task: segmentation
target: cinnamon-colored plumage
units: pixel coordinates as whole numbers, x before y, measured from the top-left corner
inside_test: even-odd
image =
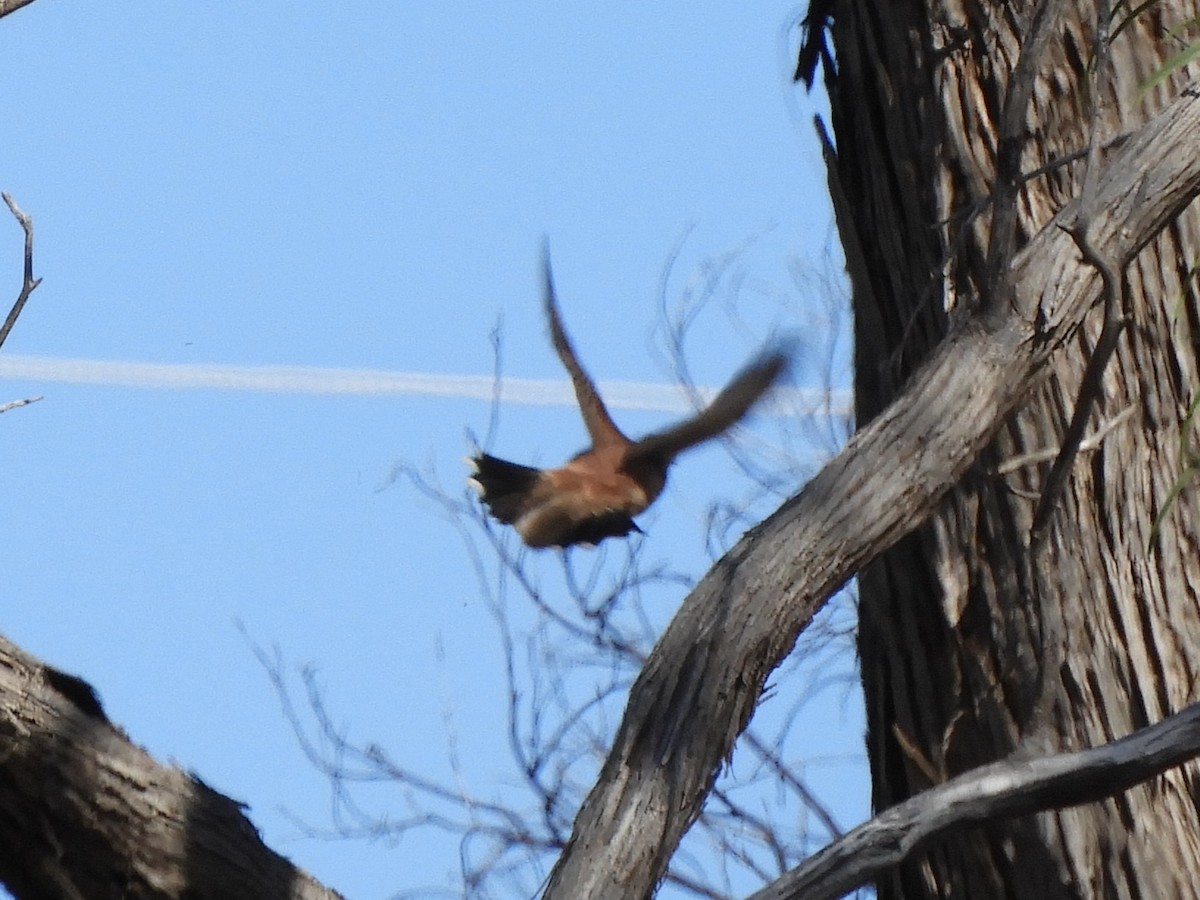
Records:
[[[508,462],[481,452],[469,460],[474,470],[470,480],[496,520],[513,525],[530,547],[567,546],[578,543],[594,544],[608,537],[620,537],[639,530],[632,517],[644,511],[662,492],[670,464],[682,452],[725,431],[741,419],[786,368],[787,358],[782,352],[765,352],[737,375],[706,409],[689,419],[633,442],[623,434],[612,420],[590,377],[580,364],[562,324],[554,288],[548,253],[543,251],[544,301],[552,342],[573,383],[577,401],[593,445],[558,469],[539,469]]]

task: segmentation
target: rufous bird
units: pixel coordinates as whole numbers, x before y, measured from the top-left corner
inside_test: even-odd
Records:
[[[670,465],[680,453],[721,434],[738,422],[774,383],[787,366],[787,355],[777,350],[763,353],[732,379],[707,408],[687,420],[632,442],[613,422],[591,378],[580,364],[562,323],[551,272],[548,250],[543,248],[543,297],[552,343],[571,378],[578,403],[592,445],[559,468],[539,469],[506,461],[479,451],[467,461],[474,471],[469,479],[495,519],[514,526],[527,546],[537,548],[599,543],[603,539],[641,531],[632,518],[645,510],[663,491]]]

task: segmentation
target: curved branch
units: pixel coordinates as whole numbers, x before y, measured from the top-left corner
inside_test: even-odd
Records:
[[[1170,717],[1119,740],[1088,750],[1030,759],[1018,755],[974,769],[892,807],[810,857],[806,862],[751,896],[748,900],[832,900],[868,883],[924,845],[953,828],[973,825],[1104,800],[1200,755],[1200,702]]]
[[[32,293],[42,280],[33,276],[33,231],[31,218],[20,209],[9,194],[3,193],[1,197],[19,223],[24,233],[24,263],[22,288],[14,304],[4,322],[0,327],[0,347],[2,347]]]

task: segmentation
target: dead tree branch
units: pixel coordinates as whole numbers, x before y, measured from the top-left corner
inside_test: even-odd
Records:
[[[40,396],[10,401],[0,404],[0,414],[15,408],[26,406],[43,399],[44,398]]]
[[[33,2],[33,0],[0,0],[0,19]]]
[[[4,323],[0,328],[0,347],[2,347],[34,289],[40,284],[41,279],[33,277],[33,230],[31,218],[20,209],[9,194],[4,193],[0,195],[21,226],[24,233],[24,268],[22,288]]]
[[[1019,55],[1007,88],[1001,113],[995,176],[991,199],[992,207],[991,236],[988,247],[983,282],[990,295],[984,298],[986,302],[994,304],[1007,299],[1012,288],[1010,264],[1015,244],[1018,217],[1017,202],[1023,180],[1021,170],[1022,151],[1028,138],[1026,130],[1026,114],[1032,97],[1038,69],[1047,48],[1056,33],[1055,26],[1063,8],[1063,0],[1040,0],[1030,17]]]
[[[1200,704],[1193,704],[1181,712],[1119,740],[1089,750],[1032,758],[1017,755],[973,770],[926,791],[883,812],[809,858],[805,863],[756,893],[748,900],[832,900],[872,881],[922,847],[952,829],[973,826],[1042,811],[1102,801],[1200,755]]]
[[[1097,3],[1097,30],[1095,60],[1090,98],[1090,122],[1084,183],[1080,199],[1081,211],[1079,220],[1070,231],[1083,258],[1095,267],[1102,277],[1103,319],[1102,328],[1080,383],[1072,416],[1062,442],[1060,451],[1047,475],[1031,526],[1029,543],[1035,547],[1041,540],[1055,504],[1064,489],[1084,436],[1084,432],[1092,411],[1102,394],[1103,375],[1117,347],[1120,336],[1127,322],[1119,316],[1124,304],[1124,275],[1092,245],[1089,234],[1091,221],[1096,212],[1094,200],[1095,185],[1099,171],[1099,136],[1102,95],[1109,82],[1109,23],[1111,12],[1107,0]]]

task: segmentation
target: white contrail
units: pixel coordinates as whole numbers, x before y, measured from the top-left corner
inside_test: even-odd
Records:
[[[207,389],[280,393],[377,395],[397,394],[491,400],[497,391],[493,376],[397,372],[381,370],[295,366],[258,366],[211,364],[167,364],[12,355],[0,355],[0,378],[156,389]],[[679,412],[693,409],[685,392],[676,385],[608,380],[598,385],[611,408]],[[819,413],[845,417],[851,414],[850,392],[784,387],[773,393],[768,411],[778,415]],[[504,377],[499,388],[500,402],[552,406],[574,406],[575,400],[570,382],[510,377]],[[708,399],[715,392],[705,389],[700,395]]]

